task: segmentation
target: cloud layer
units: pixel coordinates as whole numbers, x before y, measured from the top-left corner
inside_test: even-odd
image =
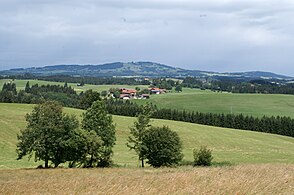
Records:
[[[294,2],[290,0],[275,1],[271,0],[198,0],[104,0],[41,0],[0,0],[0,69],[5,69],[17,67],[40,66],[51,64],[96,64],[117,61],[154,61],[184,68],[220,71],[236,71],[259,70],[271,71],[294,76],[294,69],[292,55],[294,48]]]

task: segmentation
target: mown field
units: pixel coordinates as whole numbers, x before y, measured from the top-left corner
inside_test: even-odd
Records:
[[[183,143],[184,160],[188,161],[192,161],[192,150],[202,145],[206,145],[213,150],[214,164],[256,164],[265,163],[294,163],[294,138],[270,134],[213,127],[194,124],[181,122],[161,120],[153,120],[153,125],[158,126],[168,125],[173,130],[178,132]],[[24,115],[32,110],[32,105],[18,104],[6,104],[0,103],[0,169],[9,169],[35,167],[43,162],[34,163],[32,158],[31,162],[26,159],[16,161],[16,145],[17,141],[16,136],[20,129],[26,126]],[[114,121],[117,126],[117,143],[114,148],[114,163],[123,167],[137,167],[140,165],[134,152],[129,150],[126,146],[127,138],[129,134],[129,127],[133,125],[134,118],[118,116],[114,116]],[[66,112],[80,116],[83,111],[81,110],[65,108]]]
[[[242,94],[222,93],[214,92],[207,90],[203,91],[198,89],[192,89],[184,88],[182,93],[173,92],[159,95],[152,95],[149,100],[133,100],[135,103],[144,104],[148,101],[153,103],[162,108],[167,108],[202,112],[223,113],[227,113],[251,115],[256,117],[269,116],[288,116],[294,118],[294,95],[266,94]],[[109,88],[131,88],[133,89],[137,86],[129,85],[86,85],[82,87],[78,86],[74,83],[68,83],[78,92],[84,91],[90,89],[97,91],[109,90]],[[64,83],[53,82],[34,80],[29,80],[31,84],[58,84],[63,85]],[[17,89],[24,89],[27,80],[16,80]],[[0,80],[0,86],[2,86],[6,80]],[[141,89],[149,87],[147,86],[139,86]]]
[[[102,169],[66,169],[44,170],[0,170],[0,194],[241,194],[294,194],[294,165],[285,165],[242,165],[227,167],[205,168],[195,168],[189,167],[174,169],[167,168],[159,169],[152,169],[148,168],[142,169],[118,168]]]
[[[246,115],[261,117],[265,115],[270,116],[289,116],[294,118],[294,95],[268,94],[244,94],[222,93],[214,92],[207,90],[203,91],[198,89],[185,89],[180,93],[176,93],[176,92],[159,95],[153,95],[148,101],[155,104],[161,108],[167,108],[184,110],[193,111],[205,112],[220,113],[228,113],[238,114],[242,113]],[[137,103],[143,104],[147,101],[140,100],[136,100]]]

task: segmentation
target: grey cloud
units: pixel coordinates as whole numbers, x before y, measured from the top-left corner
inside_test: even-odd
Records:
[[[290,0],[276,1],[272,0],[249,0],[245,1],[221,0],[200,1],[184,0],[126,0],[122,1],[116,0],[87,0],[83,1],[77,0],[41,0],[1,0],[0,5],[0,68],[39,66],[50,64],[68,63],[93,64],[116,61],[126,61],[149,60],[186,68],[207,70],[228,71],[264,70],[294,75],[294,69],[292,65],[291,52],[294,48],[293,36],[294,30],[292,18],[294,17],[294,3]],[[207,15],[201,18],[200,15]]]

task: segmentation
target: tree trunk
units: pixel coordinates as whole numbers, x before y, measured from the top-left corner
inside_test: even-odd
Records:
[[[91,156],[88,167],[94,167],[92,166],[93,162],[93,154],[91,154]]]
[[[144,159],[141,159],[141,165],[143,169],[144,167]]]
[[[49,168],[48,163],[48,159],[45,159],[45,168]]]

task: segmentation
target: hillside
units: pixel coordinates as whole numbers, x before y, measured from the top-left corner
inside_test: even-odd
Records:
[[[64,75],[79,76],[105,77],[118,76],[126,76],[130,77],[134,76],[143,77],[183,77],[187,76],[206,77],[225,77],[237,79],[247,80],[259,78],[270,79],[292,79],[291,77],[275,74],[274,73],[255,71],[251,72],[229,73],[223,73],[195,70],[189,70],[152,62],[129,62],[125,63],[119,62],[114,62],[116,63],[111,63],[99,65],[56,65],[40,67],[20,68],[0,71],[0,75],[15,75],[24,74],[28,73],[41,76],[46,76],[60,74]]]
[[[178,132],[183,142],[185,159],[187,161],[192,161],[192,150],[204,144],[213,149],[214,161],[215,164],[237,164],[260,163],[294,163],[294,138],[276,135],[254,132],[221,128],[200,125],[181,122],[161,120],[153,120],[153,125],[158,126],[168,125],[173,130]],[[18,104],[5,104],[1,103],[0,108],[0,169],[22,168],[36,166],[42,162],[34,163],[33,159],[29,162],[25,159],[18,161],[16,160],[15,145],[17,141],[16,136],[20,129],[25,127],[24,115],[32,110],[32,105]],[[126,142],[129,132],[129,127],[133,124],[134,118],[118,116],[114,116],[114,120],[117,125],[117,142],[114,149],[114,163],[122,166],[133,167],[139,166],[136,155],[126,147]],[[66,112],[80,116],[83,110],[71,109],[65,108]]]

